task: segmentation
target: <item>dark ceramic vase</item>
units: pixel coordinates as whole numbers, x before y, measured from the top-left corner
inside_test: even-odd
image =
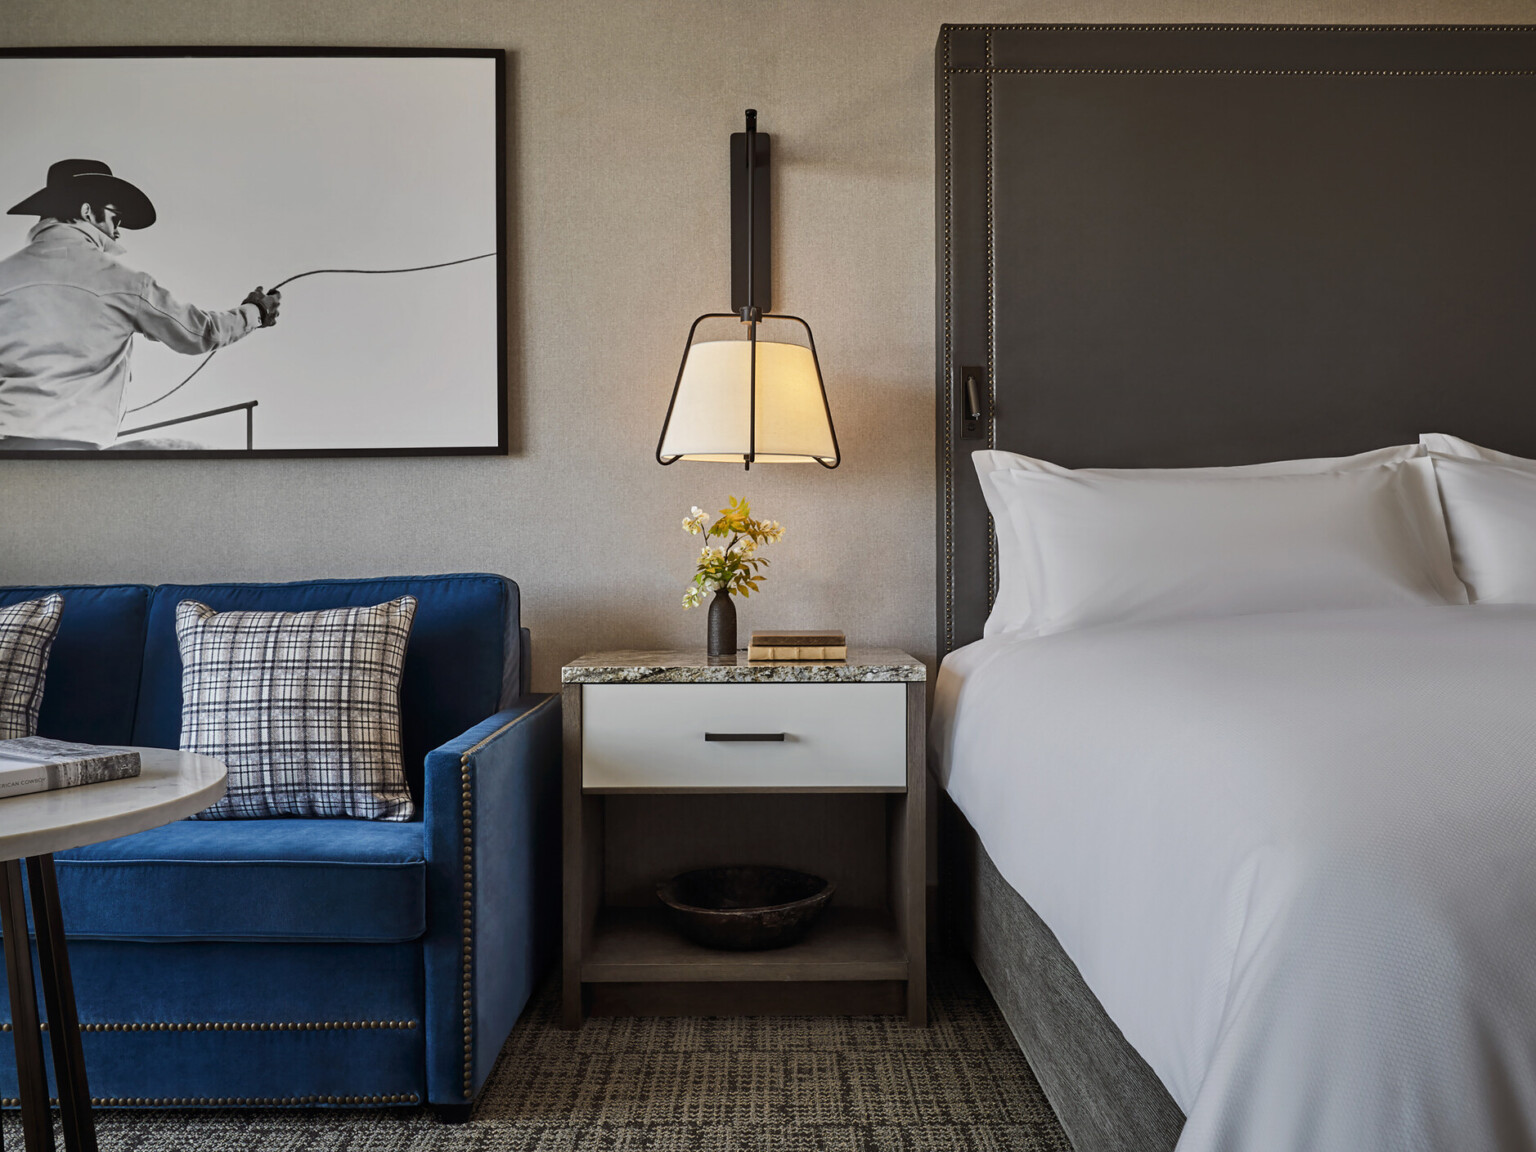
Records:
[[[737,649],[736,611],[730,593],[723,589],[716,591],[708,611],[708,657],[733,656]]]

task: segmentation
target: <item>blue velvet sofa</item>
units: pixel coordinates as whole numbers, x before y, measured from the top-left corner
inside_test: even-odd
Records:
[[[173,620],[177,602],[192,597],[220,610],[308,610],[380,603],[408,593],[419,601],[402,673],[402,752],[420,818],[407,824],[320,818],[184,822],[55,855],[91,1093],[104,1106],[441,1106],[450,1119],[464,1118],[558,940],[560,698],[528,694],[528,634],[520,628],[518,587],[498,575],[467,574],[280,584],[137,585],[0,588],[0,606],[58,590],[66,604],[47,675],[39,722],[41,735],[99,743],[178,747],[182,673]],[[13,1045],[0,1041],[0,1093],[9,1105],[17,1094]]]

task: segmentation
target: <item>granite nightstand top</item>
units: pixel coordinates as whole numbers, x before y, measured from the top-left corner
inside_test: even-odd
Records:
[[[747,661],[744,651],[733,657],[710,659],[703,649],[675,651],[618,651],[588,654],[562,667],[561,683],[837,683],[860,682],[920,682],[926,680],[926,666],[903,651],[878,648],[851,648],[845,661]]]

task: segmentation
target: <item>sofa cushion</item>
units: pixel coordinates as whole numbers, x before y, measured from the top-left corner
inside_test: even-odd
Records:
[[[67,935],[94,939],[394,942],[418,939],[425,931],[425,868],[422,824],[296,818],[233,822],[180,821],[141,833],[55,854]]]
[[[305,612],[216,612],[195,600],[181,601],[176,613],[183,672],[182,750],[216,757],[228,768],[227,793],[198,816],[205,819],[245,819],[284,816],[411,820],[416,812],[402,770],[399,724],[399,679],[417,601],[408,596],[376,606]]]
[[[53,587],[29,586],[0,588],[0,607],[39,598],[56,591],[65,598],[64,612],[51,650],[38,722],[37,734],[51,738],[101,744],[123,744],[131,742],[138,698],[150,588],[143,585],[70,585]]]
[[[0,607],[0,740],[35,736],[49,654],[55,638],[64,603],[62,596],[53,592],[45,597]]]
[[[282,584],[162,585],[154,589],[145,639],[144,673],[132,743],[157,747],[178,748],[182,707],[182,670],[175,628],[175,607],[181,600],[196,600],[218,611],[305,611],[374,605],[410,594],[419,601],[401,679],[401,740],[407,783],[418,801],[425,754],[510,704],[519,693],[519,613],[517,585],[500,575],[462,574],[361,580],[324,580]]]

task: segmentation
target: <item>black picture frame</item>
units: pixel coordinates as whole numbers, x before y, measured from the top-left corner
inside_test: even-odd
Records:
[[[433,270],[434,261],[417,252],[402,255],[394,264],[425,274],[468,276],[478,260],[484,263],[474,274],[475,288],[425,290],[419,277],[333,276],[331,288],[343,281],[382,283],[418,279],[418,284],[407,291],[440,311],[450,305],[457,291],[474,318],[473,339],[464,340],[439,325],[422,324],[407,355],[394,357],[402,364],[416,363],[436,348],[448,358],[444,370],[426,383],[418,397],[402,391],[407,400],[396,411],[396,425],[452,422],[455,402],[475,414],[463,416],[463,424],[476,430],[458,442],[406,443],[381,432],[381,443],[279,444],[264,447],[253,412],[261,409],[260,400],[229,405],[212,404],[203,417],[244,419],[246,446],[157,447],[134,450],[82,450],[75,448],[4,448],[5,426],[0,423],[0,459],[67,459],[120,460],[145,459],[302,458],[507,455],[509,448],[507,272],[506,53],[500,49],[451,48],[285,47],[128,47],[99,48],[61,47],[28,49],[0,49],[0,77],[23,61],[34,66],[29,76],[37,75],[37,62],[55,63],[60,84],[34,85],[36,99],[11,104],[9,111],[0,111],[0,168],[10,173],[0,191],[0,213],[44,186],[48,166],[35,163],[39,139],[47,137],[51,119],[67,119],[71,78],[88,75],[91,62],[144,62],[146,79],[153,79],[154,65],[180,61],[228,61],[221,73],[237,70],[247,77],[259,77],[262,62],[270,62],[275,80],[301,72],[314,73],[312,87],[320,94],[343,92],[348,77],[365,77],[369,62],[378,62],[381,68],[402,62],[428,62],[421,74],[454,76],[457,63],[465,65],[461,82],[445,83],[431,94],[439,109],[456,107],[451,101],[464,100],[479,139],[483,139],[485,126],[490,126],[489,156],[480,155],[479,147],[462,153],[469,166],[482,173],[489,159],[492,188],[483,188],[484,180],[455,180],[455,192],[474,204],[472,213],[430,204],[418,206],[424,217],[436,212],[460,224],[469,219],[478,235],[494,236],[494,252],[463,254],[458,250],[441,252],[443,263]],[[357,173],[358,187],[342,199],[347,203],[367,205],[369,219],[417,220],[414,207],[388,204],[389,197],[399,195],[393,181],[375,181],[364,188],[362,171]],[[356,136],[387,147],[400,147],[402,157],[413,141],[408,130],[401,129],[399,116],[388,122],[356,123]],[[333,402],[371,400],[375,380],[332,373],[325,399]],[[183,297],[177,285],[178,271],[130,264],[139,271],[147,272],[181,299],[188,299],[209,309],[232,307],[238,298],[203,301],[191,290]],[[391,263],[383,242],[356,246],[362,258],[338,261],[359,270],[382,271]],[[221,158],[233,159],[245,145],[234,131],[228,141],[213,140],[205,150],[214,171]],[[130,422],[125,411],[118,424],[119,445],[127,427],[141,434],[192,422],[190,418],[161,425],[148,410],[140,417],[150,428]],[[97,143],[94,153],[62,134],[55,148],[56,159],[109,152],[108,148]],[[293,300],[300,293],[285,288],[282,311],[271,332],[281,335],[285,322],[297,327],[290,317],[304,309]],[[116,175],[131,181],[158,179],[133,170],[132,162],[120,162],[112,155],[100,155]],[[0,225],[10,223],[12,230],[0,244],[0,265],[15,252],[15,217],[0,214]],[[412,326],[381,321],[383,339],[405,339]],[[262,107],[273,87],[255,83],[247,85],[252,106]],[[337,137],[337,162],[344,165],[355,144],[350,127],[345,138]],[[473,352],[475,370],[466,382],[455,359]],[[408,160],[393,169],[400,172],[443,171],[425,162],[419,167]],[[318,178],[327,182],[346,181],[347,173],[328,170]],[[216,231],[194,241],[205,250],[219,239]],[[441,128],[455,128],[457,120],[439,115],[433,121]],[[332,75],[310,66],[329,61],[337,63]],[[142,334],[131,338],[136,353],[149,345]],[[133,105],[141,95],[137,86],[128,85],[128,104]],[[275,283],[282,267],[269,274],[262,268],[263,284]],[[199,356],[189,356],[184,367],[189,374],[197,365]],[[290,426],[296,422],[291,395],[286,418]],[[490,287],[484,265],[494,265],[494,288]],[[4,385],[4,352],[0,349],[0,390]],[[454,393],[446,399],[439,390],[449,380]],[[269,333],[257,329],[244,339],[260,340]],[[137,381],[128,388],[134,400],[144,400],[144,389],[132,394]],[[99,109],[109,124],[118,109]],[[388,238],[389,228],[372,229],[381,241]],[[147,409],[164,401],[164,395],[138,406]],[[161,208],[159,222],[163,230],[170,214]],[[179,383],[191,389],[197,386],[189,375]],[[11,147],[25,136],[31,148]],[[292,187],[272,197],[293,198]],[[166,135],[175,131],[174,123],[159,129]],[[15,151],[27,154],[25,162],[16,160]],[[427,143],[432,147],[443,147],[436,137]],[[434,177],[439,189],[450,181]],[[353,312],[367,312],[366,306],[355,305]],[[246,111],[243,123],[253,123],[250,112]],[[311,273],[309,264],[294,272]],[[369,226],[365,223],[358,230],[366,235]],[[135,149],[125,148],[120,151],[131,156]],[[216,355],[209,372],[219,366]],[[119,407],[131,410],[126,399]],[[419,412],[408,406],[419,402]],[[137,235],[124,232],[123,240]],[[491,77],[482,76],[489,65]],[[365,341],[370,353],[378,351]],[[183,238],[183,248],[193,242]],[[160,383],[174,383],[175,376]],[[169,405],[162,415],[171,416]],[[426,141],[425,130],[417,134]],[[342,244],[336,251],[349,251]]]

